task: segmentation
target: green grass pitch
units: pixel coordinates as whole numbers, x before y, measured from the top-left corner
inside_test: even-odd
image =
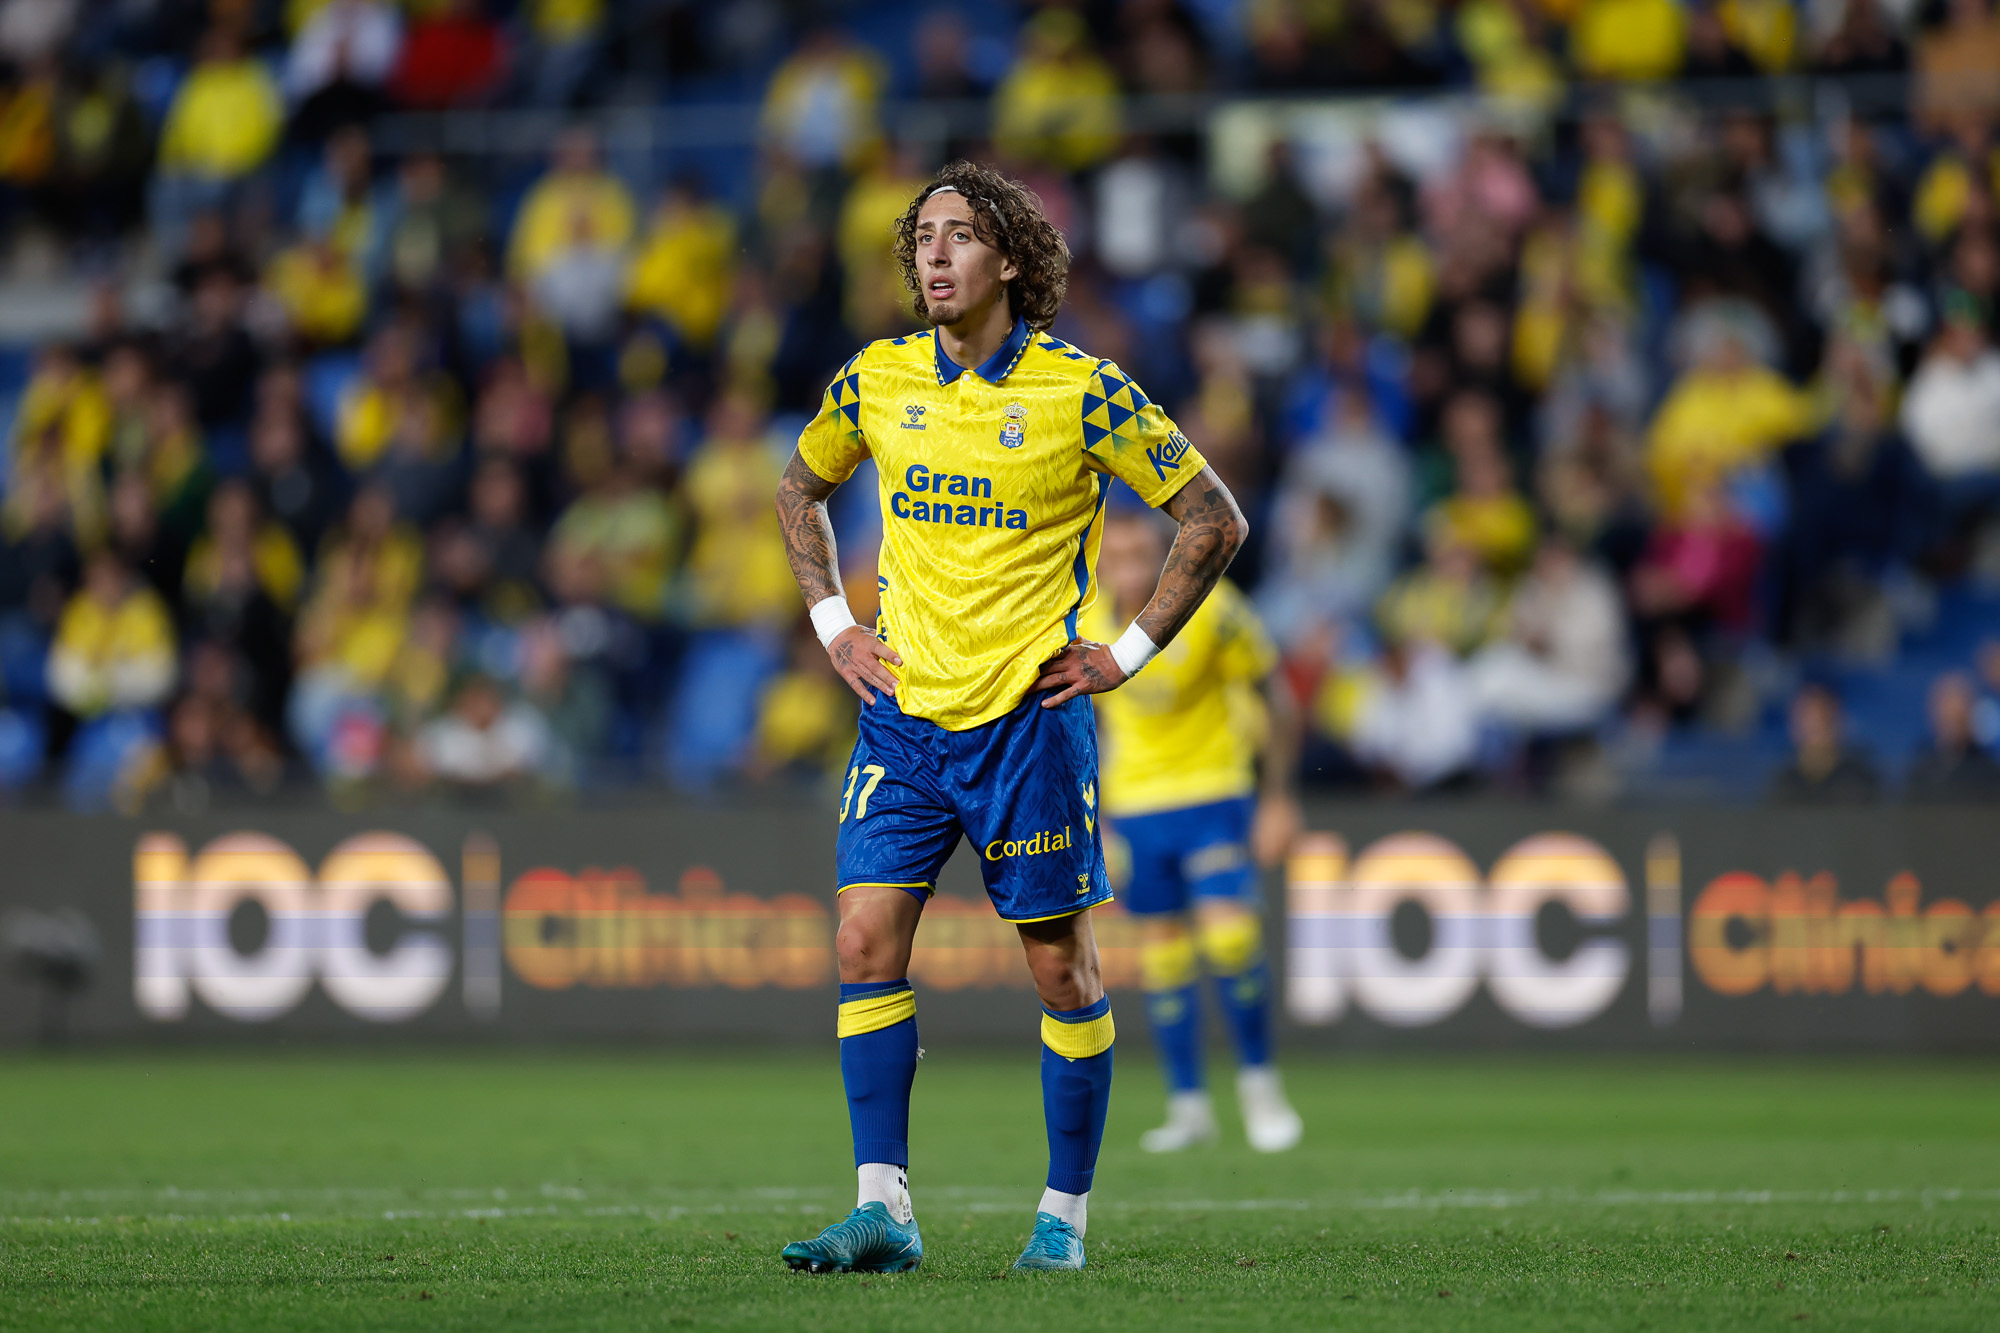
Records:
[[[1155,1071],[1134,1053],[1121,1067],[1081,1275],[1010,1275],[1039,1193],[1044,1158],[1034,1048],[1015,1053],[931,1051],[917,1080],[913,1186],[928,1250],[923,1269],[902,1277],[811,1277],[785,1271],[778,1247],[844,1214],[852,1200],[844,1109],[832,1053],[106,1054],[0,1059],[0,1329],[1061,1329],[1323,1327],[1366,1329],[1967,1329],[2000,1327],[2000,1072],[1986,1062],[1429,1058],[1293,1059],[1288,1080],[1309,1127],[1303,1148],[1273,1159],[1234,1143],[1180,1158],[1148,1159],[1133,1144],[1160,1108]]]

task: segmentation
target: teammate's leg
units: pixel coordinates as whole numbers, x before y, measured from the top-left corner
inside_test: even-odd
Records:
[[[1146,997],[1146,1013],[1166,1081],[1168,1102],[1166,1122],[1142,1134],[1141,1147],[1148,1152],[1178,1151],[1216,1138],[1216,1124],[1206,1087],[1202,1047],[1204,1027],[1196,937],[1184,911],[1140,917],[1142,979]]]
[[[1042,1085],[1050,1161],[1045,1191],[1038,1209],[1037,1241],[1044,1240],[1041,1217],[1056,1218],[1074,1233],[1073,1254],[1060,1228],[1049,1228],[1052,1252],[1022,1266],[1082,1267],[1081,1239],[1087,1228],[1087,1204],[1106,1119],[1113,1067],[1114,1025],[1102,980],[1089,911],[1053,920],[1020,924],[1018,928],[1043,1011]],[[1036,1246],[1032,1244],[1023,1261],[1036,1259]]]
[[[1165,1077],[1168,1103],[1165,1123],[1142,1134],[1141,1147],[1148,1152],[1178,1151],[1216,1137],[1215,1120],[1205,1087],[1202,1046],[1204,1025],[1197,946],[1188,915],[1188,886],[1182,870],[1184,820],[1174,810],[1119,818],[1115,828],[1129,871],[1120,896],[1141,930],[1141,969],[1148,1023]]]
[[[1270,968],[1254,903],[1239,897],[1204,897],[1197,899],[1195,939],[1212,981],[1238,1057],[1238,1093],[1250,1146],[1261,1151],[1282,1151],[1297,1144],[1303,1125],[1283,1094],[1280,1078],[1272,1061]]]
[[[1219,803],[1187,812],[1190,822],[1206,830],[1182,864],[1194,906],[1195,944],[1215,987],[1216,997],[1238,1057],[1238,1092],[1248,1140],[1259,1151],[1281,1151],[1296,1145],[1303,1129],[1300,1120],[1286,1099],[1272,1057],[1272,975],[1263,937],[1257,872],[1247,844],[1255,804],[1247,799]]]

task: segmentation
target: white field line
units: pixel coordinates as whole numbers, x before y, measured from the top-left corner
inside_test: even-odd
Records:
[[[703,1195],[690,1191],[656,1191],[659,1202],[590,1203],[589,1191],[552,1183],[537,1190],[348,1188],[183,1190],[178,1188],[41,1191],[0,1190],[0,1223],[97,1225],[128,1221],[265,1223],[371,1219],[388,1220],[496,1219],[535,1217],[639,1217],[653,1221],[722,1216],[824,1214],[847,1194],[833,1189],[760,1189]],[[1929,1188],[1925,1189],[1594,1191],[1554,1188],[1509,1190],[1474,1189],[1338,1195],[1324,1198],[1106,1199],[1094,1205],[1099,1211],[1194,1213],[1340,1213],[1344,1212],[1612,1208],[1676,1206],[1731,1207],[1913,1204],[1924,1206],[2000,1203],[2000,1188]],[[1021,1211],[1031,1190],[950,1186],[912,1191],[917,1201],[943,1211],[986,1213]]]

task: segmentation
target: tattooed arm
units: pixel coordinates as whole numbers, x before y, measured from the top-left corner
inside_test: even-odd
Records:
[[[1248,525],[1233,499],[1211,467],[1205,467],[1167,502],[1164,509],[1180,524],[1156,590],[1135,621],[1157,647],[1165,648],[1185,625],[1221,577],[1248,534]],[[1055,707],[1078,695],[1107,692],[1127,679],[1107,645],[1078,639],[1043,666],[1036,688],[1053,692],[1043,700],[1043,707]]]
[[[842,594],[832,527],[825,503],[838,486],[818,476],[796,451],[787,465],[777,493],[776,508],[790,564],[808,607]],[[839,633],[827,647],[834,668],[864,702],[872,706],[876,698],[870,687],[894,696],[898,681],[883,662],[901,666],[902,658],[865,628],[857,624]]]

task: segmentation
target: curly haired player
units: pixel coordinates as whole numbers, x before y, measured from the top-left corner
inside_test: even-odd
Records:
[[[895,251],[927,331],[869,344],[840,371],[787,466],[776,501],[793,570],[835,668],[863,700],[860,731],[840,801],[836,852],[841,1059],[859,1178],[859,1204],[847,1219],[783,1251],[792,1268],[814,1271],[905,1271],[923,1257],[907,1184],[909,1099],[919,1051],[908,963],[919,916],[961,835],[972,841],[995,910],[1017,926],[1042,1006],[1042,1084],[1051,1164],[1032,1235],[1017,1268],[1081,1269],[1087,1204],[1108,1106],[1114,1033],[1089,911],[1110,898],[1098,825],[1096,740],[1090,695],[1118,688],[1176,636],[1221,577],[1248,530],[1233,498],[1171,420],[1118,369],[1047,334],[1067,286],[1068,249],[1029,191],[994,170],[961,161],[943,169],[898,222]],[[1151,598],[1114,644],[1079,639],[1077,618],[1092,602],[1106,491],[1115,476],[1180,525]],[[873,630],[857,625],[841,592],[826,501],[866,456],[878,465],[884,521],[880,612]]]

